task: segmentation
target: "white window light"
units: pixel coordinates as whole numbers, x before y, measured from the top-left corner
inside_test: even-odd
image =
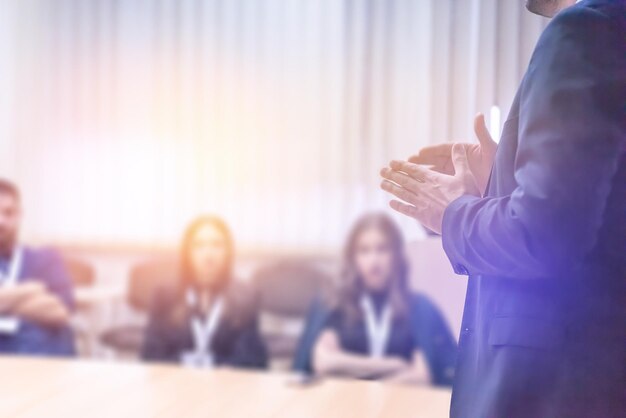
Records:
[[[501,111],[499,106],[494,105],[490,108],[489,125],[489,129],[492,136],[494,140],[498,143],[500,139],[501,131]]]

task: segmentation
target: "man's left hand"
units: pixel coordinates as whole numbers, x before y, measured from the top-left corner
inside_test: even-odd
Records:
[[[455,174],[451,175],[440,173],[416,164],[403,161],[392,161],[389,168],[383,168],[380,173],[384,178],[381,184],[381,188],[399,198],[390,202],[391,208],[405,215],[415,219],[434,232],[441,234],[443,215],[445,210],[450,203],[463,195],[481,196],[470,169],[465,148],[462,144],[455,144],[452,149],[452,158]]]

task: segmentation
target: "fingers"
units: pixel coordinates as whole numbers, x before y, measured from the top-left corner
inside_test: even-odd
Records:
[[[431,178],[433,174],[431,170],[425,167],[412,163],[405,161],[398,160],[394,160],[390,162],[390,167],[393,171],[397,171],[402,172],[408,174],[412,178],[421,182],[424,182]]]
[[[403,161],[392,161],[390,164],[391,168],[383,168],[380,174],[384,179],[381,183],[381,188],[385,191],[390,193],[399,199],[409,204],[404,204],[396,200],[392,201],[392,208],[408,216],[417,217],[417,210],[414,205],[417,205],[419,201],[418,195],[420,187],[420,183],[424,183],[426,178],[430,176],[429,170],[423,167]]]
[[[461,144],[455,144],[452,148],[452,160],[456,174],[454,175],[461,176],[466,175],[471,172],[468,161],[466,148]]]
[[[485,117],[481,112],[475,117],[474,124],[474,130],[479,142],[482,146],[486,146],[490,147],[494,145],[495,143],[486,125]]]
[[[414,206],[406,204],[402,202],[395,200],[391,200],[389,205],[392,209],[402,214],[413,218],[419,220],[419,213],[418,209]]]
[[[382,177],[405,188],[412,190],[416,189],[416,183],[421,181],[414,179],[406,174],[400,172],[394,171],[388,168],[383,168],[380,173]]]
[[[426,147],[420,150],[417,154],[410,157],[408,161],[415,164],[430,165],[435,165],[439,164],[442,160],[450,158],[452,143],[444,143],[444,144],[440,144]]]
[[[402,200],[411,203],[416,203],[418,199],[416,194],[407,189],[396,184],[388,180],[383,180],[381,183],[381,188],[385,191],[390,193]]]

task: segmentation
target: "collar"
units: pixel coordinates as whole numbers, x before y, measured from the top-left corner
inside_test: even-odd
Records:
[[[376,292],[367,291],[363,291],[362,297],[369,299],[371,303],[374,310],[374,314],[378,317],[380,317],[383,311],[388,304],[389,298],[389,290],[384,290]]]

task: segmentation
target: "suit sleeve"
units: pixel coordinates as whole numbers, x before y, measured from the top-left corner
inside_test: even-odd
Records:
[[[268,357],[265,345],[259,332],[257,319],[255,318],[247,323],[242,329],[238,331],[233,351],[228,356],[226,363],[233,366],[237,367],[259,369],[263,369],[267,367]]]
[[[622,28],[605,15],[587,8],[574,7],[563,12],[554,19],[540,39],[521,92],[518,150],[515,163],[515,178],[518,186],[511,195],[495,198],[479,198],[464,196],[453,202],[445,211],[443,225],[443,246],[457,273],[506,277],[547,278],[574,272],[581,266],[581,262],[595,245],[602,222],[607,200],[611,192],[613,179],[625,147],[626,129],[626,91],[625,60]]]

